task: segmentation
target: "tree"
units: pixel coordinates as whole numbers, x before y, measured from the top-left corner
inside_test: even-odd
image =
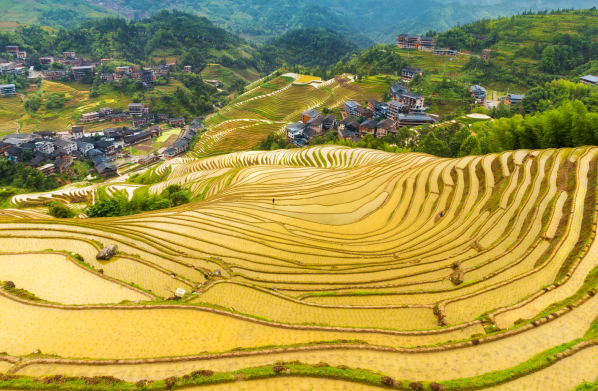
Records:
[[[542,54],[541,67],[544,71],[550,72],[554,72],[555,70],[555,50],[553,46],[549,46],[544,49],[544,50]]]
[[[73,217],[74,214],[71,209],[70,209],[65,205],[57,201],[54,201],[50,203],[48,211],[50,215],[55,217],[58,218],[68,218]]]
[[[22,153],[21,157],[24,162],[28,162],[33,158],[33,154],[31,150],[24,150]]]
[[[171,194],[170,197],[171,204],[173,207],[182,205],[190,202],[190,197],[186,191],[179,191]]]
[[[418,149],[419,152],[427,153],[435,156],[442,157],[450,157],[451,153],[450,149],[447,144],[447,143],[437,138],[434,132],[429,132],[420,143]]]
[[[458,157],[462,157],[472,155],[481,155],[482,153],[479,142],[476,136],[471,135],[465,139],[465,140],[461,145],[460,149],[458,153]]]
[[[88,217],[92,218],[97,217],[115,217],[121,215],[121,206],[117,199],[111,197],[111,199],[100,201],[88,207],[87,212]]]
[[[36,95],[33,95],[25,100],[24,103],[24,108],[28,111],[32,112],[36,112],[41,106],[42,102],[40,97]]]

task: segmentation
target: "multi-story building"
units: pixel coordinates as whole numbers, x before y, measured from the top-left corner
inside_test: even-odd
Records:
[[[129,113],[133,115],[141,115],[141,114],[149,112],[149,109],[147,105],[143,103],[129,103],[128,108]]]
[[[124,113],[115,113],[110,115],[110,119],[112,123],[116,123],[123,122],[127,120],[127,115]]]
[[[81,82],[84,78],[89,77],[93,77],[93,66],[75,66],[70,69],[73,73],[74,78],[76,82]]]
[[[164,157],[167,159],[171,159],[175,157],[180,154],[184,153],[188,148],[189,144],[187,140],[184,139],[180,139],[176,141],[169,147],[164,151]]]
[[[81,119],[80,117],[81,122],[94,122],[99,120],[99,112],[95,111],[91,112],[82,114]]]
[[[16,64],[13,62],[8,62],[6,63],[0,64],[0,73],[5,74],[10,74],[14,73],[17,64]]]
[[[372,116],[372,111],[369,110],[360,106],[355,108],[355,116],[359,118],[371,118]]]
[[[520,102],[525,96],[526,95],[512,94],[508,94],[505,100],[505,104],[509,106],[512,106]]]
[[[415,49],[423,51],[433,51],[436,47],[436,43],[434,37],[423,37],[415,35],[405,34],[399,34],[397,37],[397,44],[398,48],[403,49]]]
[[[148,122],[146,118],[141,117],[137,117],[132,119],[132,126],[138,128],[136,127],[141,127],[147,125]]]
[[[143,84],[147,87],[151,87],[154,83],[156,77],[153,71],[143,71],[139,77],[139,78]]]
[[[15,84],[3,84],[5,85],[0,85],[0,96],[5,97],[16,96],[17,94]]]
[[[420,36],[407,34],[399,34],[397,38],[397,46],[402,49],[417,49],[420,41]]]
[[[404,114],[408,113],[408,112],[411,107],[402,102],[400,102],[396,100],[391,100],[393,101],[388,102],[388,117],[396,122],[398,119],[400,114]]]
[[[359,130],[360,136],[364,137],[363,136],[369,133],[375,136],[377,126],[377,122],[375,120],[369,119],[360,124]]]
[[[402,102],[409,106],[413,107],[423,107],[425,98],[422,96],[418,94],[411,92],[407,92],[403,94],[402,98]]]
[[[350,100],[351,101],[345,101],[343,105],[343,109],[346,114],[352,116],[356,116],[356,109],[361,106],[358,102]]]
[[[76,58],[75,52],[70,51],[67,51],[63,52],[63,57],[68,59],[72,59]]]
[[[375,99],[368,99],[367,101],[367,105],[368,109],[374,113],[374,117],[387,116],[388,110],[388,105]]]
[[[105,116],[111,115],[113,113],[113,109],[110,107],[105,107],[100,109],[100,113]]]
[[[101,62],[101,65],[107,64],[108,63],[114,60],[112,58],[108,58],[106,59],[101,59],[100,64]]]
[[[375,137],[378,138],[383,137],[389,134],[390,133],[396,132],[396,128],[393,120],[389,119],[384,119],[377,124],[376,133]]]
[[[27,57],[27,52],[25,51],[19,51],[14,54],[16,54],[16,58],[19,59],[26,59]]]
[[[160,113],[156,114],[156,120],[159,121],[167,121],[169,118],[169,114],[165,113]]]
[[[6,46],[6,52],[13,55],[17,52],[19,51],[19,46],[15,45],[10,45]]]
[[[54,152],[55,147],[53,142],[49,141],[41,141],[35,143],[35,149],[38,151],[46,154],[50,154]]]
[[[51,80],[66,77],[67,75],[67,71],[65,70],[44,70],[42,71],[44,79]]]
[[[307,123],[310,120],[315,118],[320,115],[320,112],[314,109],[309,109],[311,110],[307,110],[302,113],[301,114],[301,120],[303,123]]]
[[[54,61],[53,57],[49,56],[47,56],[39,59],[40,64],[43,65],[50,65]]]
[[[56,139],[58,140],[54,140],[55,148],[61,148],[65,150],[68,154],[70,154],[76,150],[77,150],[77,143],[66,139]]]
[[[418,50],[424,51],[428,51],[433,52],[436,46],[435,38],[431,37],[420,37],[420,40],[418,44]]]
[[[456,56],[457,56],[458,52],[457,50],[447,49],[434,49],[433,52],[434,55]]]
[[[472,95],[478,102],[482,102],[486,99],[487,93],[486,89],[479,85],[474,85],[469,88],[472,94]]]
[[[192,69],[192,67],[187,65],[188,66],[184,66],[184,72],[190,73]]]
[[[70,139],[73,140],[77,140],[82,138],[85,136],[84,133],[84,128],[81,126],[73,126],[70,131]]]
[[[411,80],[418,75],[422,75],[424,71],[419,68],[408,66],[409,67],[405,67],[402,71],[402,77],[404,81],[409,81]]]
[[[170,119],[168,121],[170,126],[180,126],[184,125],[185,121],[186,120],[182,117],[176,117],[172,118],[168,118]]]
[[[390,87],[390,97],[394,100],[401,101],[402,99],[403,94],[409,91],[407,87],[401,82],[394,82]]]
[[[94,145],[91,143],[78,141],[77,144],[77,150],[81,152],[84,156],[87,156],[88,152],[94,149]]]

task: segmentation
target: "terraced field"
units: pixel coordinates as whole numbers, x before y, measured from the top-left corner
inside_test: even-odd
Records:
[[[249,85],[247,91],[221,110],[208,118],[204,123],[206,130],[190,155],[197,157],[213,156],[219,153],[253,149],[270,133],[275,132],[282,134],[286,125],[299,120],[301,112],[312,108],[321,109],[325,107],[331,109],[338,108],[347,100],[355,99],[361,101],[371,98],[380,98],[382,92],[376,82],[361,85],[353,84],[353,75],[343,75],[319,84],[306,84],[319,78],[294,74],[286,74],[282,76],[266,82],[257,82]]]
[[[56,220],[21,208],[0,215],[0,280],[15,283],[0,290],[0,336],[6,356],[0,356],[0,372],[7,371],[16,379],[0,378],[0,386],[35,385],[53,375],[67,375],[57,387],[67,389],[82,381],[80,377],[111,376],[127,381],[132,389],[146,385],[154,389],[194,387],[198,390],[289,389],[419,389],[409,384],[419,381],[424,389],[568,390],[583,382],[598,379],[598,243],[595,239],[597,216],[596,192],[598,148],[518,151],[448,160],[418,153],[400,154],[333,146],[264,152],[239,152],[200,159],[178,158],[154,169],[167,179],[148,188],[155,194],[174,183],[192,190],[196,201],[181,207],[116,218]],[[97,186],[62,189],[59,194],[20,195],[16,203],[35,204],[51,198],[79,199],[96,193]],[[279,125],[268,119],[223,122],[213,126],[223,132]],[[107,193],[144,191],[142,186],[117,182],[104,185]],[[95,259],[99,249],[114,243],[120,252],[108,262]],[[205,153],[218,151],[219,140],[203,144]],[[177,288],[186,290],[182,298],[172,299]]]

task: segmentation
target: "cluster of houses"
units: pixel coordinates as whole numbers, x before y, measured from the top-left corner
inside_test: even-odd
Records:
[[[286,138],[289,143],[298,146],[304,146],[309,144],[313,138],[324,134],[331,129],[337,129],[339,139],[357,142],[366,134],[370,134],[377,138],[383,137],[389,134],[396,134],[398,127],[412,127],[427,124],[435,124],[441,117],[425,113],[424,97],[412,92],[400,81],[391,85],[390,90],[391,102],[382,102],[375,99],[368,99],[365,107],[353,100],[343,102],[343,120],[337,122],[336,116],[332,114],[325,116],[313,109],[301,113],[301,120],[286,127]],[[379,121],[374,119],[384,118]]]
[[[105,107],[93,112],[84,113],[79,119],[80,122],[87,123],[109,121],[112,123],[118,123],[130,120],[134,128],[144,127],[159,122],[167,123],[171,126],[183,126],[186,120],[182,117],[171,117],[166,113],[151,113],[147,104],[143,103],[129,103],[127,111]]]
[[[117,173],[117,167],[112,163],[117,157],[121,157],[124,148],[135,145],[159,136],[162,132],[162,128],[158,125],[153,125],[147,129],[121,128],[106,128],[101,132],[85,133],[83,126],[73,126],[70,131],[57,132],[41,131],[30,134],[9,134],[0,141],[0,154],[12,160],[23,162],[23,155],[24,151],[30,151],[32,158],[23,164],[38,169],[46,175],[54,173],[62,173],[68,170],[73,159],[90,159],[100,176],[105,176]],[[200,118],[196,118],[187,128],[175,143],[164,150],[164,158],[169,159],[175,157],[186,151],[192,138],[203,128]],[[157,158],[153,155],[135,158],[136,162],[144,164],[150,163]]]
[[[474,85],[470,87],[471,96],[479,103],[484,105],[487,95],[487,90],[483,87],[479,85]],[[500,99],[508,106],[512,106],[519,103],[526,96],[522,94],[509,94]],[[488,107],[491,108],[490,104]]]
[[[93,62],[77,56],[75,52],[69,51],[64,51],[61,57],[46,56],[39,59],[41,65],[50,65],[54,62],[69,66],[75,81],[79,82],[90,76],[92,77],[97,74],[96,68],[112,61],[112,58],[101,59],[101,62]],[[152,68],[141,68],[135,65],[127,66],[118,66],[115,73],[102,73],[101,77],[104,82],[120,81],[122,79],[136,79],[141,80],[146,87],[151,87],[156,79],[158,77],[166,75],[169,70],[169,65],[162,65]],[[3,59],[0,60],[0,74],[24,74],[26,67],[30,65],[26,51],[20,50],[19,46],[13,45],[7,45],[5,51],[14,57],[14,61],[10,62]],[[68,76],[68,69],[48,69],[42,71],[43,78],[50,80],[64,78]],[[191,66],[184,66],[184,72],[191,72]]]
[[[434,37],[425,37],[416,35],[404,34],[399,34],[397,37],[397,44],[398,48],[403,49],[415,49],[417,50],[431,52],[436,55],[456,56],[459,52],[457,50],[445,49],[438,49],[437,44]]]

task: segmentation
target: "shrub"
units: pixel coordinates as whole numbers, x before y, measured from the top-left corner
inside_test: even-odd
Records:
[[[166,379],[165,380],[166,387],[167,389],[171,389],[176,385],[177,381],[177,378],[175,377],[170,377]]]
[[[116,217],[121,215],[121,204],[115,199],[113,198],[108,200],[100,201],[88,207],[87,211],[87,215],[91,218],[96,217]]]
[[[434,391],[441,391],[445,390],[445,386],[441,384],[433,382],[430,384],[430,388]]]
[[[423,385],[419,382],[414,382],[410,383],[409,387],[414,390],[421,390],[423,389]]]
[[[74,217],[74,212],[65,205],[60,202],[56,201],[52,201],[49,205],[48,211],[51,216],[58,218],[69,218]]]
[[[116,377],[110,376],[96,376],[89,378],[85,378],[85,383],[88,385],[100,385],[98,384],[106,385],[110,385],[124,382],[123,380],[115,378]]]
[[[383,384],[390,385],[394,385],[394,381],[391,377],[387,376],[383,376],[381,379],[381,381]]]
[[[286,368],[284,366],[280,365],[276,365],[272,367],[274,372],[279,373],[283,372]]]
[[[327,367],[331,366],[329,364],[324,362],[319,362],[321,363],[318,363],[314,365],[313,366],[313,367],[318,368]]]
[[[206,377],[212,376],[214,372],[210,370],[196,370],[198,371],[194,371],[190,374],[193,376],[197,376],[200,375]]]

